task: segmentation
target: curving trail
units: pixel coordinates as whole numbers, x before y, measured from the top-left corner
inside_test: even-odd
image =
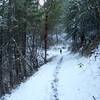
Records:
[[[90,58],[79,57],[76,53],[76,55],[71,54],[67,51],[62,53],[63,54],[59,54],[59,50],[57,53],[55,50],[54,54],[51,50],[50,55],[50,56],[54,56],[55,52],[56,54],[58,53],[51,62],[49,62],[41,67],[37,73],[36,73],[31,77],[24,83],[23,83],[18,87],[14,90],[13,90],[11,95],[7,95],[5,96],[5,100],[100,100],[100,61],[100,57],[99,57],[96,62],[92,56],[91,60]],[[81,67],[79,66],[82,65]],[[3,98],[2,100],[4,100]]]

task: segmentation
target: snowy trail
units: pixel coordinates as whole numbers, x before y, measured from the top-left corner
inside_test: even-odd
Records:
[[[53,100],[59,100],[59,98],[58,95],[59,97],[58,90],[58,86],[59,78],[58,77],[59,71],[61,67],[60,65],[61,65],[63,59],[63,55],[58,62],[53,76],[54,76],[54,78],[51,84],[52,92],[53,97],[52,95]]]
[[[53,75],[57,65],[59,64],[56,62],[59,62],[61,58],[60,54],[59,56],[58,56],[51,62],[41,67],[38,72],[34,75],[28,80],[27,81],[26,83],[22,83],[21,86],[20,86],[14,91],[13,92],[11,96],[9,95],[6,96],[5,100],[51,100],[52,96],[51,95],[52,90],[51,89],[51,83],[53,79]]]
[[[97,80],[95,77],[97,77],[96,74],[99,70],[96,73],[97,67],[98,66],[99,68],[99,64],[97,64],[97,62],[100,63],[99,61],[96,62],[94,61],[89,62],[89,60],[84,58],[80,58],[73,56],[72,58],[68,59],[68,58],[65,54],[64,56],[64,60],[67,60],[62,62],[64,63],[61,64],[62,67],[61,68],[58,76],[60,81],[59,82],[58,91],[59,91],[58,95],[59,93],[59,100],[67,100],[65,99],[72,100],[100,100],[100,89],[99,91],[100,87],[99,85],[100,83],[100,78],[99,76]],[[80,67],[80,63],[84,64],[83,65],[82,68]]]
[[[21,84],[16,90],[12,91],[12,94],[10,95],[6,95],[5,100],[100,100],[100,62],[100,58],[98,58],[97,61],[95,61],[93,56],[91,59],[81,58],[79,56],[71,54],[67,51],[68,52],[63,52],[62,56],[58,51],[58,53],[57,57],[53,59],[53,61],[41,67],[37,73],[30,78],[24,83]],[[50,54],[52,53],[50,50]],[[82,67],[79,66],[82,65]]]

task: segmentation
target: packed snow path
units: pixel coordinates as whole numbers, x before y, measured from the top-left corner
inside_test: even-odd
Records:
[[[58,91],[58,86],[59,78],[58,77],[59,71],[61,67],[60,65],[61,65],[63,58],[64,57],[61,57],[57,64],[54,74],[54,78],[51,84],[51,87],[53,91],[52,90],[53,96],[52,95],[53,99],[54,100],[59,100],[58,94],[59,96]]]
[[[58,51],[58,55],[52,61],[45,65],[41,67],[37,73],[30,78],[24,83],[21,84],[16,90],[12,91],[12,93],[11,95],[7,95],[5,96],[5,100],[100,100],[100,58],[96,58],[98,59],[95,61],[93,56],[91,59],[81,58],[79,56],[70,54],[69,52],[66,52],[60,55]]]

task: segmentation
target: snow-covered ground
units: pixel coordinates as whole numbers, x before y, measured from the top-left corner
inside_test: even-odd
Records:
[[[36,73],[31,77],[24,83],[21,84],[18,88],[13,91],[11,95],[7,95],[5,96],[5,100],[100,100],[100,56],[99,58],[100,54],[97,58],[95,62],[95,55],[94,55],[90,58],[79,57],[76,53],[76,55],[71,54],[66,50],[68,49],[63,50],[63,53],[61,54],[60,55],[59,50],[61,47],[56,47],[59,49],[54,48],[50,49],[50,51],[48,51],[49,56],[57,56],[50,62],[42,66],[37,73]]]

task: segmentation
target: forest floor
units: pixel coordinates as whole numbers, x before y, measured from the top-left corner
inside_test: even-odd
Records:
[[[59,53],[59,48],[62,48],[58,46],[59,47],[54,47],[48,51],[48,55],[50,55],[50,57],[55,56],[57,56],[50,62],[49,62],[41,67],[38,72],[37,72],[24,83],[22,83],[19,87],[12,91],[12,94],[8,95],[5,96],[4,100],[100,100],[100,54],[95,60],[95,55],[89,58],[80,57],[78,54],[72,54],[66,49],[63,50],[62,54]]]

